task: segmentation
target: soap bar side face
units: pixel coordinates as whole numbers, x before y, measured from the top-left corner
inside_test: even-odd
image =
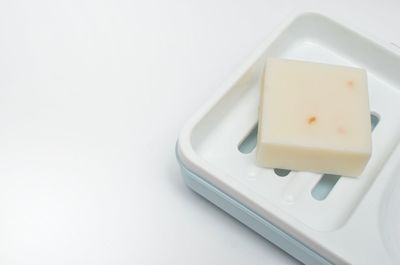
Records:
[[[371,151],[371,131],[367,84],[367,78],[365,70],[355,68],[279,59],[268,59],[261,89],[259,120],[259,133],[257,151],[257,163],[262,166],[336,174],[340,171],[344,175],[359,175],[368,161]],[[290,158],[291,154],[303,150],[298,158]],[[343,157],[348,157],[346,161],[352,161],[353,167],[349,167]],[[282,150],[286,150],[286,158],[282,154]]]

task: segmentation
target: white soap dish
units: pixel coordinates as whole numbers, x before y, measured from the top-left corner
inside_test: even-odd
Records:
[[[238,219],[306,264],[383,264],[400,263],[400,181],[396,174],[400,169],[400,150],[397,146],[400,139],[400,58],[389,45],[378,43],[342,26],[328,18],[318,14],[306,13],[298,16],[286,23],[266,41],[242,67],[228,80],[215,97],[188,122],[180,135],[177,146],[177,154],[187,185]],[[372,124],[375,129],[372,134],[373,149],[371,158],[361,177],[354,178],[260,168],[255,165],[255,142],[260,76],[267,56],[359,67],[367,70]]]

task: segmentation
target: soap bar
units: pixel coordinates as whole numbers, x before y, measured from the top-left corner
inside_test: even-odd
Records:
[[[371,155],[371,130],[366,71],[362,69],[324,64],[271,58],[267,60],[261,88],[256,158],[258,165],[264,167],[334,174],[348,176],[357,176],[361,174]]]

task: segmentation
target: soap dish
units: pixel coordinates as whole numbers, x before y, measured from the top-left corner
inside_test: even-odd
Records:
[[[383,264],[400,263],[400,179],[396,176],[400,169],[400,149],[398,145],[400,138],[400,59],[393,47],[364,36],[320,14],[303,13],[283,24],[242,66],[221,88],[215,97],[204,106],[184,127],[177,143],[177,156],[185,180],[188,186],[305,264]],[[273,57],[317,62],[363,68],[367,70],[372,129],[372,155],[362,175],[356,178],[256,167],[255,162],[255,152],[260,78],[267,57]]]

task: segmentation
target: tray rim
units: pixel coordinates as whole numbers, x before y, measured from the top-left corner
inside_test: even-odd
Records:
[[[182,161],[178,150],[179,140],[176,145],[176,157],[181,170],[182,175],[186,185],[195,192],[215,205],[248,227],[295,258],[303,263],[312,265],[314,264],[329,265],[333,264],[319,254],[272,223],[259,215],[209,182],[205,179],[188,169]]]

